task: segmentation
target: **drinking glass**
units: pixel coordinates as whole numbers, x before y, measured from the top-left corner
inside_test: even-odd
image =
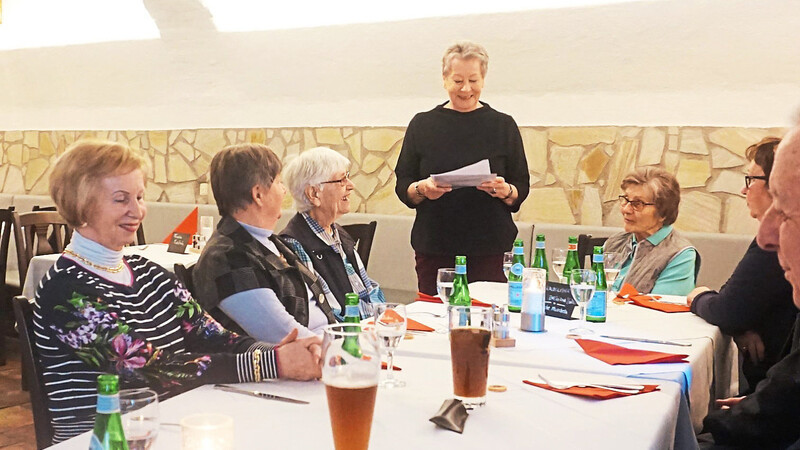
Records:
[[[503,258],[503,271],[506,278],[508,279],[511,266],[513,265],[513,252],[509,251],[510,252],[505,252]]]
[[[563,276],[563,271],[566,261],[568,249],[562,248],[553,248],[551,256],[551,266],[557,280],[561,283],[569,283]]]
[[[604,255],[604,266],[608,289],[609,289],[609,295],[612,299],[616,297],[616,294],[613,288],[614,283],[618,276],[624,262],[623,255],[617,252],[606,252]]]
[[[213,216],[200,216],[200,228],[199,233],[206,238],[206,240],[210,239],[211,235],[213,234],[214,226],[213,224],[214,220]]]
[[[489,354],[490,350],[489,346],[493,323],[492,308],[465,306],[450,306],[449,311],[449,329],[454,396],[461,401],[467,409],[473,409],[484,405],[486,400]]]
[[[453,290],[453,284],[455,277],[455,268],[439,268],[437,274],[437,292],[444,303],[448,303]]]
[[[119,395],[123,430],[130,450],[145,450],[149,449],[157,437],[159,428],[159,417],[158,396],[155,391],[145,388],[120,390]]]
[[[593,331],[587,328],[586,319],[586,305],[592,297],[596,288],[596,272],[586,269],[573,269],[569,278],[570,289],[573,297],[580,306],[580,327],[569,330],[572,334],[582,335],[593,334]]]
[[[183,450],[233,450],[234,444],[233,418],[224,414],[206,413],[200,413],[187,416],[180,420]]]
[[[399,379],[394,376],[393,363],[394,351],[404,336],[407,328],[406,311],[405,305],[396,303],[378,303],[373,306],[374,310],[375,324],[374,330],[378,341],[378,347],[381,353],[387,355],[387,369],[386,378],[379,383],[381,387],[388,388],[397,388],[405,386],[405,382]]]
[[[349,449],[364,450],[368,448],[380,369],[380,358],[377,350],[373,326],[356,323],[343,323],[325,326],[322,347],[322,380],[325,386],[335,450]]]

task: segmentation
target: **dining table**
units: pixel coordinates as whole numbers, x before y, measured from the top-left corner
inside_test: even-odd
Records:
[[[510,330],[516,346],[491,348],[488,384],[502,387],[502,392],[488,391],[486,405],[470,411],[462,434],[444,429],[429,421],[445,401],[453,397],[446,314],[447,304],[417,301],[406,306],[408,318],[430,327],[431,331],[410,331],[397,348],[393,362],[402,369],[395,374],[407,383],[405,387],[378,390],[370,442],[370,449],[449,448],[551,448],[646,449],[697,448],[695,434],[715,399],[728,396],[737,389],[736,349],[718,329],[689,313],[665,313],[630,304],[609,304],[606,323],[589,324],[594,334],[584,338],[617,344],[628,348],[685,354],[686,363],[611,365],[587,355],[574,339],[566,337],[578,321],[547,316],[544,332],[524,332],[519,329],[519,314],[512,314]],[[264,448],[333,449],[324,384],[320,381],[273,380],[236,385],[310,402],[304,406],[222,391],[208,384],[160,402],[160,433],[152,449],[173,449],[181,447],[180,419],[195,413],[221,413],[234,418],[235,449]],[[528,384],[524,380],[541,383],[542,377],[562,383],[603,383],[655,385],[655,391],[603,400],[571,395]],[[487,303],[504,304],[507,297],[504,283],[476,282],[469,285],[472,297]],[[88,446],[89,432],[52,447],[58,449],[82,449]],[[690,345],[678,346],[603,338],[603,335],[667,340]]]

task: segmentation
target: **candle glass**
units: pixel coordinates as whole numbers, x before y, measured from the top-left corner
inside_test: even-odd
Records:
[[[182,437],[182,450],[234,450],[233,418],[224,414],[204,413],[201,414],[196,414],[185,417],[180,421]]]

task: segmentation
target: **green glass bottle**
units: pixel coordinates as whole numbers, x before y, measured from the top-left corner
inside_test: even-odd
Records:
[[[462,306],[471,306],[471,299],[468,286],[466,266],[466,256],[455,256],[455,276],[453,284],[453,290],[449,300],[451,305]]]
[[[350,292],[345,295],[345,304],[344,323],[360,323],[359,300],[358,294]],[[357,336],[345,336],[345,340],[342,346],[343,349],[352,355],[358,358],[362,358],[362,351]],[[358,331],[358,327],[343,327],[346,332]]]
[[[580,265],[577,250],[577,238],[571,235],[568,239],[568,251],[563,271],[563,276],[566,280],[566,283],[569,283],[569,277],[572,270],[576,269],[580,269]]]
[[[515,239],[513,246],[513,252],[512,265],[509,271],[508,278],[508,310],[511,312],[521,312],[522,298],[523,278],[522,274],[525,266],[524,251],[524,245],[522,239]]]
[[[119,395],[119,379],[117,375],[109,374],[98,375],[97,382],[97,407],[94,427],[89,446],[89,450],[125,450],[129,449],[124,433],[121,419]]]
[[[604,255],[602,246],[595,246],[593,250],[592,261],[592,269],[596,274],[596,288],[595,292],[587,305],[586,320],[589,322],[606,322],[607,300],[607,285],[604,266]]]
[[[546,254],[545,242],[545,238],[544,234],[537,234],[535,242],[535,252],[531,266],[530,267],[543,269],[548,272],[548,264]]]

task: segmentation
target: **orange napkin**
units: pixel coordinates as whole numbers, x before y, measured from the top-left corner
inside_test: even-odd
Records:
[[[381,365],[381,369],[384,370],[388,370],[388,366],[386,362],[382,362]],[[393,365],[393,371],[401,371],[402,369],[396,365]]]
[[[658,385],[644,385],[645,387],[640,391],[633,393],[626,393],[595,387],[573,387],[566,389],[557,389],[543,383],[538,383],[527,380],[523,380],[524,383],[545,389],[553,391],[572,395],[581,396],[602,400],[641,394],[655,391],[660,389]]]
[[[444,303],[440,298],[419,292],[418,291],[415,301],[419,301],[435,303]],[[491,304],[490,304],[471,298],[471,306],[487,307],[491,307]]]
[[[685,359],[689,356],[685,354],[676,354],[625,348],[620,346],[603,342],[585,339],[576,339],[576,341],[588,355],[607,363],[613,365],[643,364],[662,363],[687,363]]]
[[[654,301],[661,298],[659,295],[650,295],[640,294],[633,286],[628,283],[624,283],[616,298],[619,299],[631,301],[636,305],[669,313],[680,312],[690,312],[690,307],[685,305],[681,305],[669,303],[665,303]]]
[[[191,236],[197,233],[198,221],[198,215],[199,209],[200,208],[196,207],[172,232],[171,231],[161,243],[168,244],[171,242],[172,237],[174,233],[185,233]]]
[[[410,318],[406,318],[407,331],[419,331],[428,332],[435,331],[435,329],[430,327]],[[370,324],[374,324],[374,320],[372,320],[367,323]]]

